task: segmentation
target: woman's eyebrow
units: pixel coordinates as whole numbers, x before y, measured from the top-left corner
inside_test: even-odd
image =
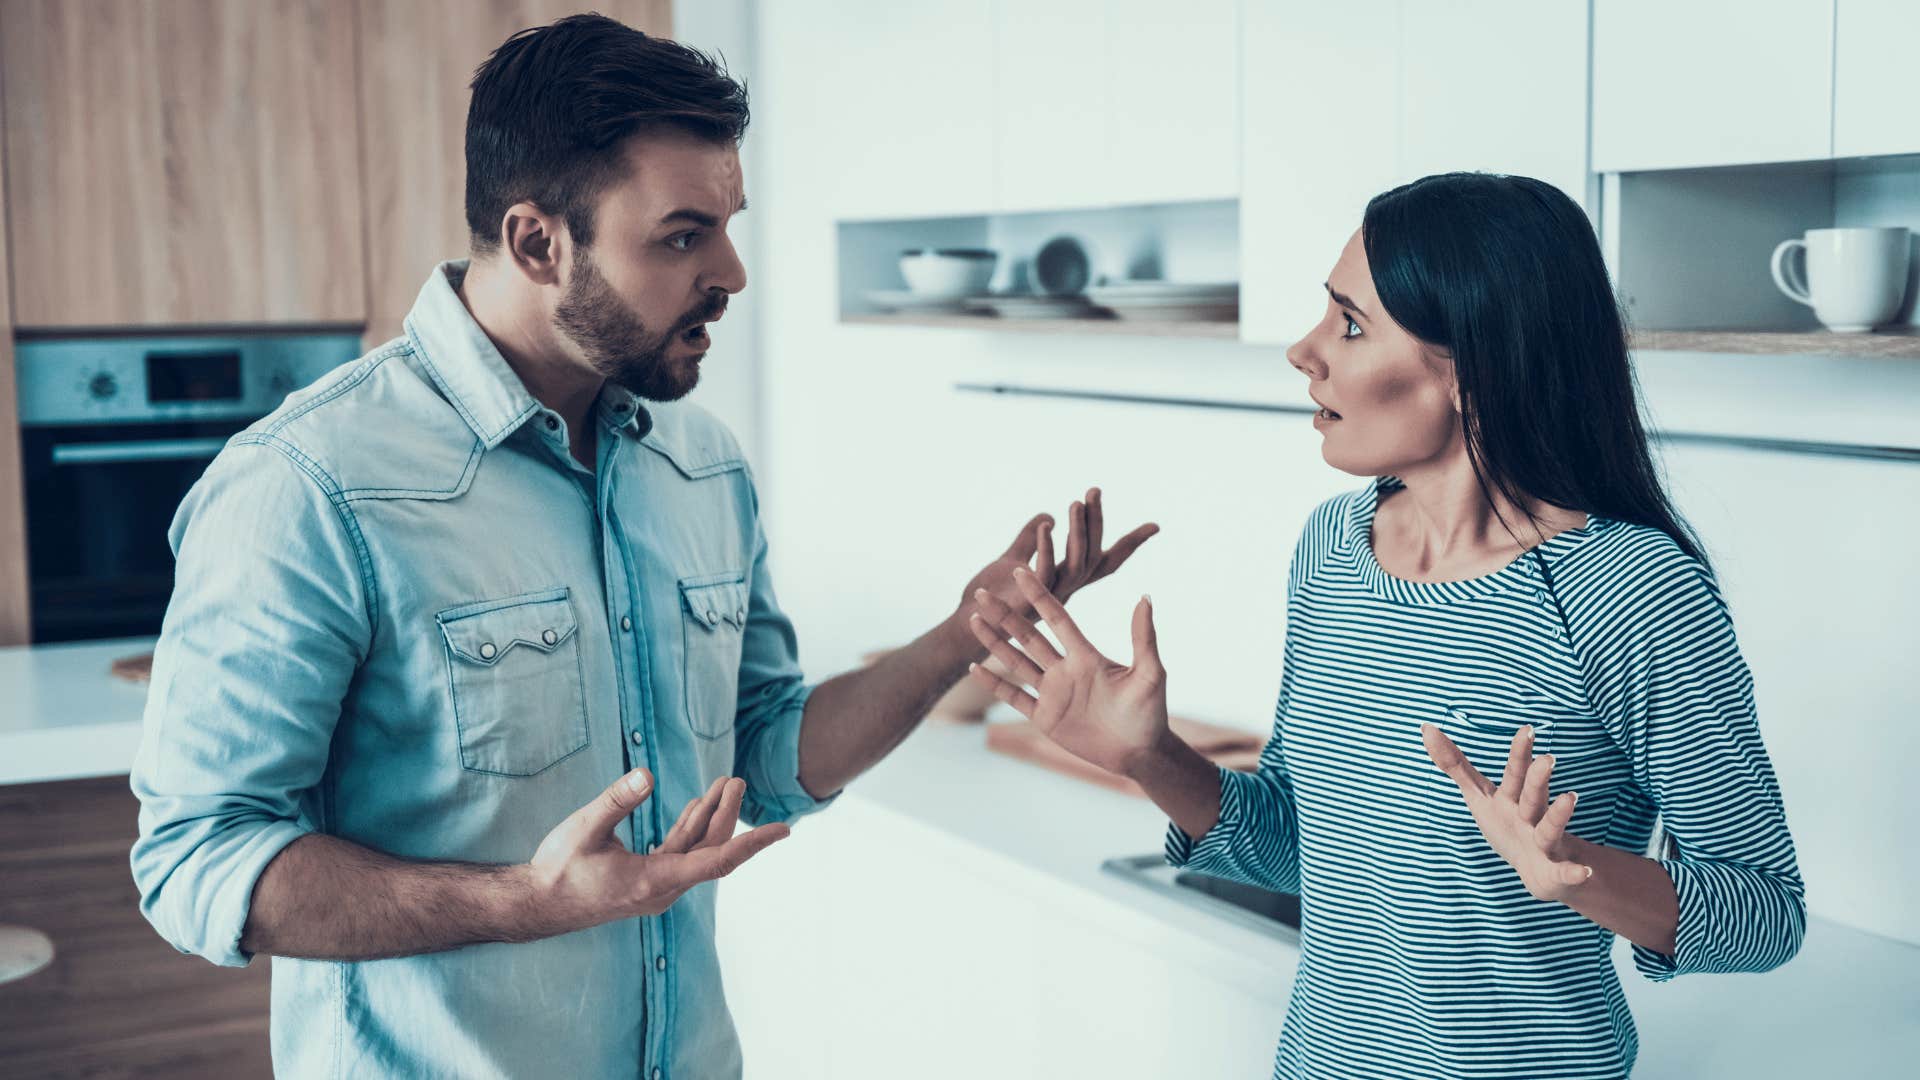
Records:
[[[1362,308],[1345,295],[1331,288],[1330,283],[1322,283],[1336,303],[1344,307],[1350,308],[1362,318],[1366,320],[1367,316]]]

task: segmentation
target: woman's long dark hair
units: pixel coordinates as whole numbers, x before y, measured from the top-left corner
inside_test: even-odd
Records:
[[[1675,511],[1654,465],[1639,411],[1625,328],[1596,237],[1583,211],[1559,189],[1528,177],[1453,172],[1424,178],[1375,196],[1366,207],[1361,232],[1377,293],[1391,317],[1415,337],[1452,355],[1468,454],[1480,480],[1530,515],[1529,499],[1661,530],[1704,566],[1708,560],[1695,534]]]

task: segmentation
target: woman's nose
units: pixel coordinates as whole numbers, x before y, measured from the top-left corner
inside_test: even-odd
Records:
[[[1290,365],[1312,380],[1320,380],[1326,376],[1326,367],[1315,354],[1308,340],[1303,338],[1292,344],[1286,351],[1286,357]]]

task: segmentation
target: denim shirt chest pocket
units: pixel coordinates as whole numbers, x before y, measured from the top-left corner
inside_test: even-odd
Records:
[[[735,724],[739,675],[750,594],[742,571],[730,571],[679,579],[681,602],[684,656],[683,685],[687,726],[697,735],[708,740],[730,736]]]
[[[463,605],[439,612],[435,618],[444,639],[450,690],[463,767],[471,771],[512,776],[533,776],[586,746],[589,741],[584,676],[577,638],[577,620],[565,587]]]

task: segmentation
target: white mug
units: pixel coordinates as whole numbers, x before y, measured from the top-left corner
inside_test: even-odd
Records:
[[[1818,321],[1834,332],[1865,332],[1896,317],[1904,297],[1910,257],[1909,229],[1902,227],[1809,229],[1803,239],[1783,240],[1772,253],[1771,270],[1776,286],[1790,299],[1813,308]],[[1796,248],[1804,254],[1805,274],[1797,272],[1790,258]]]

